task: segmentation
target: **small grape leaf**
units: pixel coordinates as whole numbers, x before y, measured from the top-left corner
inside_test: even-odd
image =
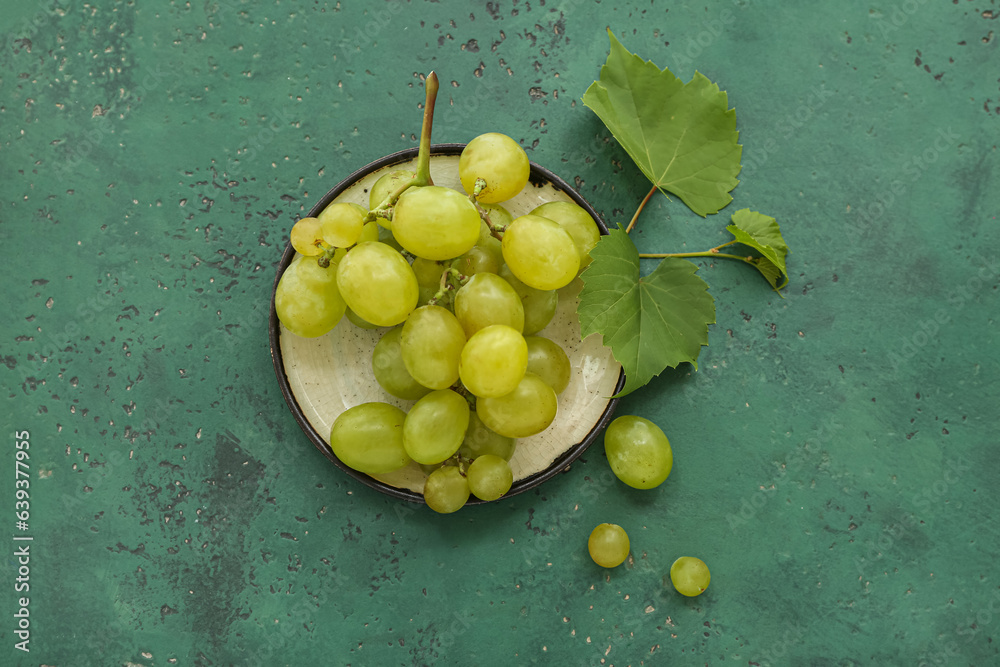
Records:
[[[786,286],[788,282],[785,260],[789,250],[781,234],[779,225],[774,218],[748,209],[741,209],[731,216],[732,224],[725,229],[733,234],[737,241],[760,252],[763,256],[749,260],[761,273],[776,291]],[[784,281],[778,286],[778,279],[783,277]]]
[[[701,217],[717,212],[733,199],[728,193],[738,184],[742,147],[738,143],[735,109],[728,109],[727,94],[698,71],[686,85],[666,68],[661,70],[652,62],[643,60],[623,47],[609,30],[611,45],[607,63],[602,66],[599,80],[592,83],[581,100],[596,113],[650,181],[664,192],[672,192]]]
[[[751,260],[749,263],[753,264],[774,289],[777,291],[783,288],[787,284],[788,280],[786,275],[784,282],[779,287],[777,284],[778,280],[782,277],[783,273],[778,267],[765,257],[758,257]]]
[[[669,258],[662,260],[654,271],[646,276],[640,276],[639,252],[620,224],[617,229],[602,238],[590,253],[592,261],[581,276],[584,283],[578,308],[582,337],[598,332],[626,373],[626,384],[618,396],[625,395],[646,384],[666,368],[689,362],[695,365],[702,346],[708,345],[708,325],[715,322],[715,304],[706,283],[694,274],[699,267],[685,259]]]

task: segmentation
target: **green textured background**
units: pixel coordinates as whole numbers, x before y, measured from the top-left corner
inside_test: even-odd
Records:
[[[19,2],[0,2],[0,230],[6,310],[0,335],[3,386],[0,515],[10,529],[0,571],[0,665],[702,665],[1000,665],[998,381],[1000,56],[997,0],[801,3],[740,0],[709,3],[523,0],[412,2]],[[618,407],[660,422],[672,440],[676,465],[668,483],[650,493],[630,490],[613,479],[599,446],[538,491],[445,517],[386,498],[343,475],[307,442],[281,399],[269,356],[266,322],[274,270],[292,221],[345,174],[384,154],[416,145],[423,92],[418,74],[436,69],[442,81],[435,141],[465,141],[486,130],[506,132],[523,143],[532,159],[568,179],[610,222],[627,221],[649,185],[580,98],[607,55],[606,25],[632,50],[687,79],[698,69],[729,92],[744,147],[744,169],[730,209],[705,220],[658,196],[644,214],[636,239],[642,251],[701,250],[725,240],[729,212],[746,206],[776,216],[792,249],[787,299],[777,298],[748,266],[701,263],[719,310],[699,367],[667,372]],[[31,431],[30,654],[15,650],[14,441],[16,430]],[[590,562],[584,545],[592,526],[619,522],[631,535],[633,561],[607,573]],[[680,598],[663,578],[680,555],[699,555],[713,570],[712,586],[701,598]]]

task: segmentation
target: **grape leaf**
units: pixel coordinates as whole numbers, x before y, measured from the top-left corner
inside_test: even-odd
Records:
[[[781,290],[788,282],[785,260],[789,250],[781,234],[779,225],[774,218],[748,209],[741,209],[731,216],[732,224],[725,229],[733,234],[737,241],[760,252],[763,256],[749,260],[761,273],[775,290]],[[785,278],[781,285],[777,284],[780,277]]]
[[[738,184],[742,147],[738,143],[735,110],[728,108],[727,94],[697,71],[691,81],[685,84],[666,68],[660,70],[652,61],[644,61],[624,48],[609,30],[611,45],[607,63],[601,68],[600,79],[589,86],[582,99],[585,105],[596,113],[650,181],[664,192],[672,192],[701,217],[717,212],[733,199],[728,193]]]
[[[620,224],[617,229],[602,237],[590,253],[592,261],[581,276],[584,283],[577,311],[583,337],[598,332],[626,372],[626,383],[619,396],[627,394],[646,384],[666,368],[689,362],[695,364],[702,346],[708,344],[708,325],[715,322],[715,305],[706,283],[694,274],[698,267],[687,260],[672,258],[662,260],[654,271],[646,276],[640,276],[639,252]]]

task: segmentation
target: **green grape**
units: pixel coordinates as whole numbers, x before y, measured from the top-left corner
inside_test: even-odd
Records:
[[[455,190],[439,186],[428,186],[409,190],[400,197],[394,209],[392,225],[392,233],[401,246],[413,255],[433,260],[443,260],[455,258],[469,251],[479,238],[480,219],[474,204]]]
[[[485,426],[476,412],[471,411],[469,425],[462,444],[459,449],[458,454],[467,459],[474,460],[483,454],[491,454],[509,461],[513,455],[516,447],[516,439],[502,436]]]
[[[527,285],[542,290],[558,289],[570,283],[579,271],[579,255],[572,238],[567,231],[551,220],[535,215],[528,214],[517,218],[504,233],[502,247],[504,260],[514,275]]]
[[[451,465],[451,461],[448,461],[443,464],[417,464],[424,473],[425,475],[429,475],[436,470],[442,467],[442,466]]]
[[[358,239],[358,243],[371,241],[373,242],[379,240],[379,228],[376,222],[372,221],[364,224],[362,231]]]
[[[466,475],[471,493],[481,500],[490,501],[496,500],[508,492],[513,482],[513,474],[510,466],[505,459],[491,454],[485,454],[475,459],[468,469]]]
[[[319,267],[315,258],[298,256],[284,271],[275,292],[275,310],[280,321],[289,331],[299,336],[309,338],[321,336],[332,330],[344,315],[346,304],[338,289],[336,279],[336,267],[332,265],[328,268]]]
[[[480,235],[476,245],[482,249],[490,253],[495,259],[498,266],[503,265],[502,248],[501,240],[494,236],[485,221],[481,220]],[[504,209],[498,205],[482,205],[485,206],[492,206],[502,210],[506,217],[495,214],[505,219],[504,227],[510,223],[512,219],[509,213]]]
[[[585,268],[591,261],[590,252],[600,239],[600,231],[596,223],[587,211],[573,202],[565,201],[553,201],[541,205],[533,210],[531,214],[547,218],[554,221],[569,233],[578,251],[581,269]]]
[[[425,287],[421,286],[419,289],[418,302],[418,307],[422,307],[427,305],[431,305],[431,300],[437,295],[438,289],[436,288]]]
[[[469,484],[456,466],[443,466],[430,473],[425,482],[423,495],[425,502],[433,511],[444,514],[455,512],[463,507],[469,498],[470,493]]]
[[[338,416],[331,429],[330,440],[331,449],[338,459],[351,468],[367,474],[379,474],[391,472],[408,464],[411,460],[403,445],[403,426],[406,415],[401,409],[387,403],[369,402],[350,408]]]
[[[462,350],[467,341],[460,323],[452,312],[443,307],[435,305],[426,305],[414,310],[403,325],[400,343],[402,356],[407,369],[420,384],[435,390],[446,389],[454,384],[459,378],[459,364]]]
[[[568,386],[572,372],[570,361],[564,350],[555,342],[546,338],[535,336],[526,336],[525,340],[527,345],[528,355],[527,370],[539,376],[559,395]]]
[[[361,318],[377,326],[392,326],[403,322],[416,306],[418,297],[417,281],[409,264],[399,253],[381,242],[365,242],[357,245],[346,254],[337,267],[337,285],[348,306]]]
[[[380,327],[365,320],[359,316],[351,309],[347,307],[346,312],[346,316],[349,321],[356,326],[363,329],[376,329]]]
[[[484,179],[487,185],[477,198],[480,202],[491,203],[506,201],[519,193],[528,183],[530,172],[530,162],[523,148],[510,137],[499,133],[488,133],[478,136],[468,143],[461,153],[459,161],[459,176],[463,187],[467,193],[472,194],[478,177]]]
[[[679,557],[672,565],[670,569],[670,578],[676,590],[683,595],[690,597],[698,596],[706,590],[710,582],[710,572],[706,564],[700,559],[693,557]]]
[[[622,527],[616,524],[603,523],[596,526],[588,538],[588,551],[595,563],[606,568],[613,568],[623,563],[628,556],[630,549],[630,544],[628,536]]]
[[[513,221],[513,216],[506,208],[499,204],[491,203],[486,203],[479,201],[480,206],[485,210],[493,226],[504,229]],[[494,238],[488,226],[486,226],[484,220],[485,231],[486,237]],[[481,236],[480,243],[485,239]]]
[[[492,273],[474,274],[471,279],[456,292],[454,304],[454,312],[467,336],[471,336],[478,331],[493,324],[503,324],[521,332],[524,326],[524,307],[516,291],[502,278]]]
[[[432,390],[419,384],[407,370],[403,361],[400,345],[402,327],[396,327],[386,332],[375,346],[372,355],[372,366],[375,377],[380,386],[391,395],[406,400],[418,400]]]
[[[415,172],[407,170],[395,170],[382,175],[373,185],[369,193],[369,209],[375,209],[387,198],[406,182],[410,180],[415,176]],[[377,223],[387,229],[391,228],[391,221],[385,218],[376,218]]]
[[[671,471],[673,462],[671,447],[665,434],[656,424],[644,418],[632,415],[626,415],[617,418],[609,425],[605,433],[604,441],[607,458],[614,473],[625,484],[638,489],[649,489],[657,486],[667,479]]]
[[[298,220],[290,230],[290,241],[295,250],[303,256],[317,256],[324,252],[320,221],[314,217],[306,217]]]
[[[404,249],[398,243],[393,235],[391,230],[376,223],[376,227],[378,232],[378,241],[388,246],[401,253]]]
[[[408,455],[415,461],[421,464],[436,464],[444,461],[456,453],[463,441],[468,426],[470,409],[467,400],[459,394],[449,389],[430,392],[415,403],[407,415],[402,427],[403,444]]]
[[[440,282],[443,271],[446,269],[444,263],[433,260],[428,260],[420,257],[416,257],[411,264],[418,281],[419,291],[418,303],[420,306],[427,305],[431,299],[435,296],[440,288]]]
[[[527,346],[523,337],[516,329],[502,324],[486,326],[470,336],[461,353],[459,371],[462,383],[471,393],[478,397],[499,397],[510,393],[516,389],[523,378],[527,367]]]
[[[515,276],[507,265],[503,265],[497,274],[509,283],[521,299],[524,313],[524,327],[522,333],[527,336],[539,332],[550,323],[556,312],[558,304],[558,292],[554,290],[540,290],[527,286]]]
[[[336,270],[336,266],[341,262],[348,252],[348,248],[336,248],[333,256],[331,260],[330,266]]]
[[[513,438],[522,438],[532,436],[545,430],[554,420],[557,410],[557,398],[554,390],[535,374],[527,372],[515,390],[501,397],[488,397],[477,400],[476,410],[485,425],[496,433]]]
[[[466,276],[471,276],[481,273],[485,273],[496,274],[500,266],[500,262],[495,255],[490,250],[479,245],[475,245],[467,252],[452,262],[452,267],[456,269],[462,274]]]
[[[363,230],[365,213],[364,209],[349,203],[336,202],[330,204],[319,214],[318,219],[321,225],[321,232],[323,240],[329,245],[339,248],[347,248],[357,243]]]
[[[421,287],[432,287],[436,289],[440,286],[440,281],[442,274],[446,268],[444,264],[438,261],[425,259],[421,257],[416,257],[411,264],[413,270],[418,282]]]

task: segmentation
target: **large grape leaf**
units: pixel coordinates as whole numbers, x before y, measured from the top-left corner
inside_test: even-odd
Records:
[[[782,289],[788,282],[785,260],[789,250],[781,234],[779,225],[774,218],[749,209],[742,209],[731,215],[732,224],[725,229],[734,235],[737,241],[754,249],[761,253],[762,257],[755,257],[748,261],[756,267],[776,291]],[[778,279],[783,277],[784,281],[778,286]]]
[[[717,212],[733,199],[728,193],[738,184],[742,147],[738,143],[735,110],[729,109],[726,92],[697,71],[691,81],[685,84],[666,68],[661,70],[652,62],[643,60],[623,47],[609,30],[611,44],[609,56],[597,80],[584,92],[583,103],[597,114],[651,182],[662,190],[675,194],[696,213],[702,216]]]
[[[577,311],[583,337],[598,332],[626,373],[626,384],[619,395],[625,395],[646,384],[666,368],[689,362],[695,364],[702,346],[708,344],[708,325],[715,322],[715,305],[706,283],[694,274],[698,267],[690,261],[674,258],[664,259],[648,276],[640,276],[639,252],[620,224],[617,229],[602,237],[590,253],[592,261],[581,276],[584,283]]]

